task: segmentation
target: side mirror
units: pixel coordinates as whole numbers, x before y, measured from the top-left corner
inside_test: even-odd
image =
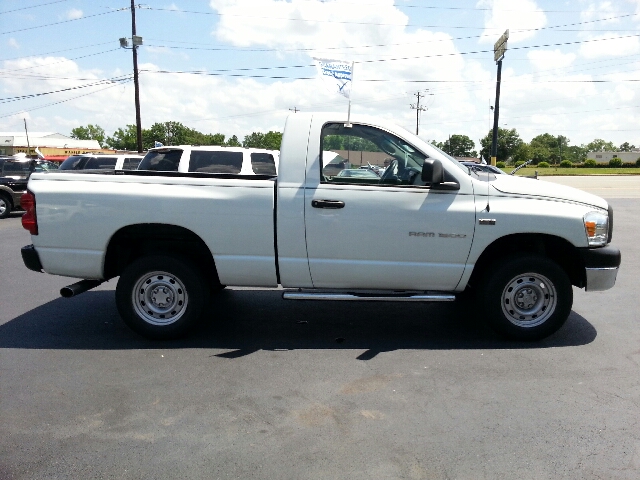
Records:
[[[440,160],[429,158],[425,158],[422,168],[421,177],[422,181],[428,184],[440,184],[445,182],[444,169]]]

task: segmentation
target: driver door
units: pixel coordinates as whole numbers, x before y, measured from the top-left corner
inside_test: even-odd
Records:
[[[420,168],[426,156],[397,136],[371,126],[353,124],[348,128],[338,123],[328,123],[322,129],[319,157],[322,176],[319,183],[305,187],[305,218],[308,262],[314,288],[408,290],[453,290],[461,278],[472,242],[475,217],[474,197],[471,192],[432,189],[420,181]],[[336,154],[345,159],[343,168],[336,173],[335,169],[325,170],[325,159],[335,158]],[[385,170],[385,159],[389,165]]]

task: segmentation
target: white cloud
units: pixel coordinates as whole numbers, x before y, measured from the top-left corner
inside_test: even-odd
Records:
[[[601,1],[603,2],[589,4],[586,10],[583,10],[580,15],[580,19],[582,22],[586,22],[619,16],[621,14],[611,1]],[[619,19],[613,18],[613,19],[597,22],[598,24],[615,23],[619,22]]]
[[[535,50],[527,52],[527,56],[532,66],[537,70],[547,70],[568,67],[572,64],[576,57],[576,55],[572,53],[563,54],[560,50],[557,49],[552,51],[548,50]]]
[[[19,49],[20,47],[16,39],[14,38],[9,38],[9,39],[7,43],[9,46],[15,49]]]
[[[547,22],[546,16],[543,10],[538,6],[534,0],[481,0],[475,5],[479,8],[487,8],[491,9],[485,15],[485,21],[484,30],[479,42],[494,44],[506,29],[510,30],[509,43],[517,43],[532,37],[536,35],[536,30],[545,26]]]
[[[640,12],[640,0],[626,0],[630,3],[635,5],[636,7],[635,12],[637,16],[636,16],[634,20],[636,21],[640,21]]]
[[[69,20],[73,20],[78,19],[83,17],[83,13],[82,10],[81,10],[73,8],[66,12],[65,17]]]
[[[608,56],[610,57],[630,55],[635,54],[640,52],[640,39],[636,37],[621,36],[613,33],[606,33],[595,37],[591,37],[589,42],[582,44],[579,50],[581,56],[589,59]]]

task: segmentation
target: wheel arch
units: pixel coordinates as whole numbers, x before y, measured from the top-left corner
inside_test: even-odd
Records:
[[[481,278],[484,273],[498,260],[512,254],[521,253],[534,253],[547,257],[559,265],[565,272],[573,285],[582,288],[586,283],[584,271],[579,253],[575,246],[565,239],[560,237],[546,234],[521,233],[508,235],[495,240],[483,251],[475,265],[468,284],[473,288]]]
[[[6,187],[0,185],[0,195],[4,197],[9,203],[12,209],[15,208],[13,197],[13,192]]]
[[[126,266],[138,258],[151,254],[166,254],[186,257],[193,261],[207,278],[219,283],[218,276],[213,256],[209,248],[199,235],[184,227],[168,224],[149,223],[129,225],[118,230],[111,238],[106,250],[103,270],[105,279],[109,279],[120,275]]]

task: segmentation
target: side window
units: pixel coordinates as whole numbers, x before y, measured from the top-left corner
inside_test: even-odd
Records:
[[[251,153],[251,163],[253,172],[258,175],[276,175],[276,171],[275,162],[273,155],[268,153]]]
[[[128,157],[124,159],[123,166],[123,170],[133,170],[137,169],[141,161],[141,158],[129,157]]]
[[[172,149],[168,150],[155,150],[147,153],[140,163],[137,169],[140,170],[163,171],[172,171],[177,172],[179,164],[183,151],[179,149]]]
[[[346,128],[343,123],[329,123],[323,127],[321,135],[321,153],[322,183],[341,183],[375,185],[424,185],[420,178],[423,163],[426,156],[398,137],[382,130],[369,126],[353,124]]]
[[[117,158],[115,157],[90,157],[83,168],[85,169],[115,169]]]
[[[242,167],[243,157],[243,152],[213,151],[200,151],[191,151],[189,168],[189,172],[211,173],[234,174],[240,173]]]

